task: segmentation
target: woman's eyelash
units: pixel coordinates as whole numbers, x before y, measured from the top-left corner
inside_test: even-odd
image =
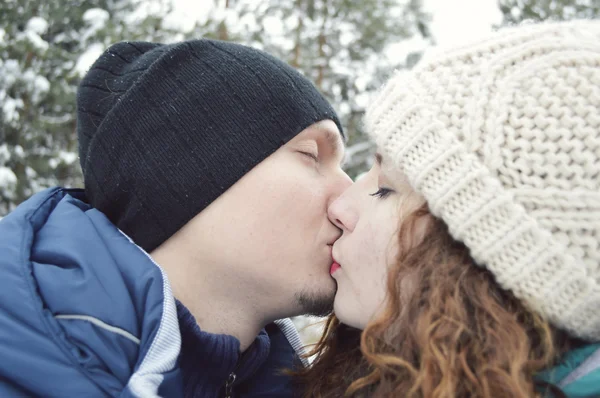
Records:
[[[318,156],[313,153],[301,151],[298,151],[302,154],[309,157],[314,160],[317,161],[318,161]]]
[[[372,196],[377,197],[382,199],[386,197],[391,193],[394,192],[390,189],[386,188],[381,187],[383,188],[379,188],[375,193],[370,194],[370,196]]]

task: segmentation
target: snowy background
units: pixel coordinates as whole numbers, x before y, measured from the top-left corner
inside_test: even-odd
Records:
[[[373,147],[365,138],[361,122],[363,111],[372,96],[394,69],[409,69],[433,46],[449,46],[481,37],[496,27],[528,20],[587,18],[600,18],[600,1],[596,0],[119,0],[1,0],[0,5],[0,218],[33,193],[52,185],[82,186],[77,151],[75,97],[78,81],[108,45],[120,40],[144,40],[170,42],[191,38],[206,37],[236,41],[261,48],[285,60],[309,77],[334,105],[340,115],[349,138],[346,170],[353,178],[369,168]],[[307,327],[314,319],[301,317],[296,320],[306,341],[314,341],[319,332],[318,327]]]

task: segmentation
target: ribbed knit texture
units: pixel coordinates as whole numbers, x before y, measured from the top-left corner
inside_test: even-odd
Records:
[[[171,236],[251,169],[311,124],[328,119],[335,121],[341,130],[339,120],[330,105],[309,81],[288,65],[258,50],[232,43],[207,40],[196,40],[168,45],[140,42],[124,42],[113,45],[96,61],[80,84],[77,96],[79,151],[88,201],[149,253]]]
[[[556,325],[579,337],[594,340],[600,340],[600,21],[576,21],[568,23],[550,23],[505,29],[478,43],[427,57],[411,73],[399,73],[387,84],[367,111],[366,127],[390,163],[407,175],[412,186],[425,197],[433,214],[444,220],[455,238],[465,243],[474,259],[493,273],[499,283]]]
[[[240,359],[240,343],[235,337],[227,335],[210,334],[201,330],[193,316],[181,302],[177,301],[177,309],[182,339],[180,365],[183,381],[185,398],[197,398],[218,397],[223,393],[225,384],[230,374],[235,371],[236,375],[235,385],[242,383],[253,375],[267,359],[270,351],[270,341],[266,331],[262,330],[251,346],[244,352],[242,366],[237,366]]]

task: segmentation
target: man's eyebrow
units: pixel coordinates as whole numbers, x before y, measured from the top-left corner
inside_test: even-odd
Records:
[[[383,161],[382,155],[380,153],[376,153],[375,156],[376,161],[379,166],[381,166]]]
[[[325,141],[331,149],[333,155],[338,156],[344,153],[344,146],[341,139],[339,132],[335,132],[329,129],[321,129],[325,135]]]

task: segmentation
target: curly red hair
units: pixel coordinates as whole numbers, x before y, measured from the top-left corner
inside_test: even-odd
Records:
[[[490,272],[474,262],[465,246],[451,237],[444,222],[434,217],[425,205],[403,220],[399,233],[400,255],[388,274],[387,299],[381,314],[362,332],[342,324],[334,315],[328,318],[324,334],[311,353],[317,357],[310,367],[295,373],[295,378],[305,397],[431,397],[435,398],[468,397],[506,398],[563,395],[558,388],[536,380],[536,374],[554,364],[561,355],[579,342],[554,327],[497,284]],[[419,242],[411,242],[417,223],[426,224],[426,237]]]

